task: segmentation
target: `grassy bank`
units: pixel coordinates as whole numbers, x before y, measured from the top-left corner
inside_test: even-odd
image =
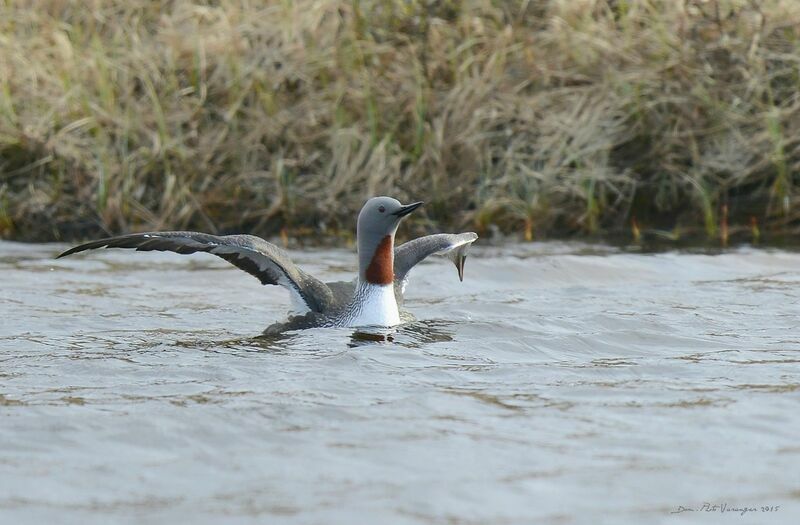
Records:
[[[439,2],[312,0],[249,2],[51,1],[0,1],[0,235],[6,238],[49,240],[149,229],[198,229],[215,232],[336,234],[354,229],[354,215],[366,197],[380,193],[429,203],[412,224],[419,232],[434,228],[506,231],[530,238],[664,230],[664,235],[752,235],[800,229],[800,3],[795,0],[443,1]]]

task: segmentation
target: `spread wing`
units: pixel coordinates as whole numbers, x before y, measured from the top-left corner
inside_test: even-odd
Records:
[[[312,312],[324,312],[332,301],[331,291],[325,284],[304,272],[293,263],[286,252],[274,245],[258,237],[250,235],[238,235],[218,236],[201,233],[176,231],[133,234],[103,239],[76,246],[60,254],[59,258],[83,251],[100,248],[134,248],[139,251],[169,251],[181,254],[204,252],[214,254],[259,279],[262,284],[280,285],[288,289],[292,294],[293,302],[298,300]]]
[[[405,243],[395,248],[394,257],[395,282],[399,287],[402,294],[408,281],[408,274],[413,267],[430,255],[436,254],[446,256],[456,265],[460,279],[463,280],[463,269],[467,251],[469,247],[478,237],[474,232],[469,232],[458,234],[436,234],[418,238]]]

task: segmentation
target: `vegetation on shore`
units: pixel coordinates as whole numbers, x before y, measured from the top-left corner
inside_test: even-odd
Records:
[[[800,230],[800,3],[795,0],[470,0],[414,1],[404,0],[162,1],[0,1],[0,238],[54,240],[142,230],[175,229],[271,234],[348,235],[363,200],[379,193],[428,203],[410,223],[415,230],[450,229],[499,230],[529,238],[626,232],[635,239],[652,230],[675,236],[695,233],[711,238]]]

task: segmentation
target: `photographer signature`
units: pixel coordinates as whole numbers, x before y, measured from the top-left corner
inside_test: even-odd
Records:
[[[749,513],[759,513],[778,512],[781,505],[767,505],[749,506],[731,505],[727,503],[711,503],[705,502],[699,507],[688,507],[680,505],[674,510],[670,511],[670,514],[679,514],[687,512],[717,512],[722,514],[729,513],[735,513],[743,516]]]

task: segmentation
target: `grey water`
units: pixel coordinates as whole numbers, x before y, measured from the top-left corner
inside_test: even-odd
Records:
[[[64,246],[0,242],[0,523],[276,523],[503,524],[546,523],[800,523],[800,253],[737,248],[718,255],[680,252],[643,254],[577,244],[540,243],[471,249],[463,284],[447,259],[427,261],[413,271],[405,305],[417,320],[393,330],[316,329],[258,338],[268,324],[284,319],[290,303],[285,290],[267,286],[212,256],[105,251],[59,260],[52,259]],[[305,269],[328,280],[351,278],[356,268],[353,252],[344,250],[294,250],[293,257]]]

